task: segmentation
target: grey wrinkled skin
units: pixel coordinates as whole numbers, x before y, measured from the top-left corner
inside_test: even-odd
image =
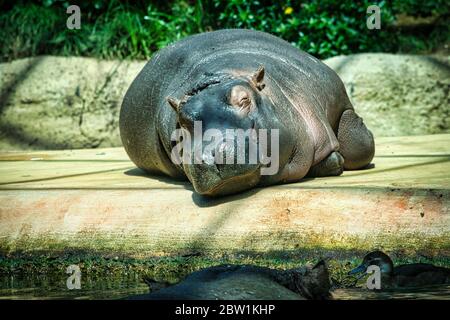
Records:
[[[123,144],[131,160],[140,168],[151,174],[162,174],[181,179],[189,179],[198,193],[213,196],[235,193],[257,186],[296,182],[306,176],[328,176],[341,174],[344,169],[351,170],[367,167],[374,155],[374,145],[373,136],[353,109],[342,82],[335,72],[317,59],[293,46],[281,39],[266,33],[250,30],[232,29],[205,33],[188,37],[161,50],[153,56],[133,82],[125,95],[120,114],[120,131]],[[178,127],[189,129],[194,120],[202,121],[205,129],[214,127],[223,130],[230,128],[248,129],[252,128],[279,129],[279,171],[274,175],[260,175],[261,165],[224,165],[220,167],[213,164],[176,165],[169,159],[175,143],[171,141],[171,134]],[[238,87],[248,98],[249,104],[236,106],[232,91]]]

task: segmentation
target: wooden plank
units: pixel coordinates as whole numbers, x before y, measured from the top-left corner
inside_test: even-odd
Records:
[[[375,247],[393,250],[398,249],[429,254],[450,255],[450,134],[426,136],[386,138],[377,139],[375,169],[345,172],[343,176],[307,180],[292,184],[252,190],[238,195],[216,199],[206,199],[195,194],[188,183],[173,181],[166,177],[147,177],[130,162],[122,148],[87,150],[0,153],[0,249],[7,252],[63,251],[69,248],[141,256],[176,254],[194,250],[223,253],[241,251],[261,252],[299,250],[367,250]]]

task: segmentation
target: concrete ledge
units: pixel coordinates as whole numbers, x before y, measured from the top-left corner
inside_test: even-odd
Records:
[[[266,253],[277,251],[311,252],[311,250],[350,251],[368,250],[377,247],[386,250],[401,250],[407,253],[450,256],[450,135],[440,135],[386,138],[378,139],[374,169],[346,172],[340,177],[309,179],[298,183],[253,190],[238,195],[217,199],[206,199],[195,194],[189,184],[170,180],[164,177],[147,177],[130,162],[122,148],[62,151],[28,152],[0,152],[0,248],[5,254],[43,252],[47,251],[57,253],[66,250],[82,250],[139,257],[182,254],[198,251],[221,254],[243,252]]]

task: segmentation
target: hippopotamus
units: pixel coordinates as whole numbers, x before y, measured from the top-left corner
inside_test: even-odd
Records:
[[[311,177],[338,176],[345,170],[353,170],[367,168],[374,155],[374,140],[372,134],[355,111],[339,76],[318,59],[275,36],[263,32],[239,29],[230,29],[208,32],[189,36],[166,47],[155,53],[132,83],[125,95],[120,112],[120,132],[123,145],[131,160],[140,168],[150,174],[166,175],[178,179],[188,179],[199,194],[209,196],[217,196],[235,193],[258,186],[297,182],[306,176]],[[270,142],[265,141],[264,146],[277,152],[269,157],[257,151],[261,161],[253,162],[216,163],[207,160],[216,157],[215,151],[220,150],[232,160],[239,156],[250,157],[250,141],[262,147],[254,135],[249,134],[239,152],[235,152],[239,140],[235,140],[232,151],[228,143],[220,142],[216,145],[219,149],[197,147],[197,142],[185,145],[178,154],[194,154],[195,161],[174,161],[174,150],[186,136],[182,134],[173,136],[177,130],[194,135],[206,133],[210,128],[223,133],[230,129],[246,131],[264,129],[271,134]],[[276,162],[276,170],[269,170],[270,166]]]

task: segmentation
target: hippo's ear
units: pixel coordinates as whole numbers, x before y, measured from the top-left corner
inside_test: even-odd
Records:
[[[265,72],[264,66],[262,65],[259,66],[259,67],[253,75],[251,79],[254,85],[260,90],[262,90],[264,87],[263,81]]]
[[[180,104],[180,101],[174,98],[170,97],[169,98],[168,96],[167,101],[169,104],[174,110],[174,111],[178,113]]]

